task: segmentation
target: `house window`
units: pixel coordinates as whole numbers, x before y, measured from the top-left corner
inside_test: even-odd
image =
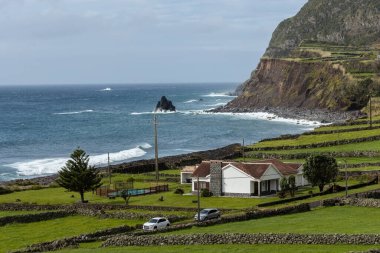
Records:
[[[200,190],[205,189],[209,189],[209,182],[203,182],[201,181],[199,182]],[[198,183],[196,182],[194,182],[194,190],[198,190]]]

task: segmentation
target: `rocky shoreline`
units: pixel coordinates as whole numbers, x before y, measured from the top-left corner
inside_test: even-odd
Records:
[[[162,157],[158,160],[160,170],[172,168],[176,168],[188,165],[194,165],[201,162],[203,160],[217,160],[232,159],[241,155],[241,144],[232,144],[227,146],[215,149],[176,155],[172,156]],[[152,171],[155,169],[155,159],[148,159],[146,160],[140,160],[134,161],[113,165],[111,167],[112,171],[116,173],[142,173]],[[7,186],[16,184],[19,185],[39,185],[46,186],[53,182],[59,176],[56,174],[46,176],[27,179],[20,179],[0,182],[0,186]],[[108,167],[97,167],[102,171],[107,171]]]
[[[306,120],[319,122],[324,123],[337,123],[352,120],[366,116],[366,115],[359,111],[332,111],[320,109],[291,108],[276,107],[276,108],[267,107],[259,108],[253,108],[241,106],[237,107],[232,106],[228,103],[227,105],[216,108],[209,111],[215,113],[223,113],[227,112],[232,113],[256,113],[261,112],[273,114],[279,117],[287,119]]]
[[[343,112],[334,112],[326,110],[318,109],[313,110],[300,108],[271,108],[267,107],[254,109],[246,107],[235,108],[227,104],[227,105],[208,111],[214,113],[254,113],[263,112],[276,115],[276,117],[279,117],[287,119],[306,120],[324,123],[337,123],[355,119],[367,116],[359,111]],[[159,169],[161,170],[188,165],[193,165],[199,163],[203,160],[215,159],[216,160],[231,159],[239,155],[241,148],[240,144],[232,144],[227,146],[215,149],[177,155],[164,157],[159,158]],[[111,166],[112,171],[122,173],[128,172],[131,173],[139,173],[151,171],[154,171],[154,159],[132,161]],[[16,184],[22,185],[26,183],[40,185],[48,185],[53,182],[57,178],[57,174],[27,179],[20,179],[0,182],[0,186],[4,186]],[[99,167],[100,170],[107,170],[107,167]],[[268,116],[269,121],[274,118]]]

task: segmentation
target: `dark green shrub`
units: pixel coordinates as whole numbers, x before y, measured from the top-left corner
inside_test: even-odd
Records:
[[[209,191],[209,189],[202,189],[201,192],[201,196],[204,197],[211,197],[212,196],[212,192]]]
[[[286,197],[286,192],[284,191],[279,191],[277,194],[278,197],[282,199]]]
[[[9,189],[1,187],[0,188],[0,195],[12,193],[13,191]]]
[[[180,194],[180,195],[184,194],[184,190],[180,188],[178,188],[173,192],[176,194]]]

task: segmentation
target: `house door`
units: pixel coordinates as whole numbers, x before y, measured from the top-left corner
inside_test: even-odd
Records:
[[[258,182],[254,182],[254,194],[257,195],[258,195]]]

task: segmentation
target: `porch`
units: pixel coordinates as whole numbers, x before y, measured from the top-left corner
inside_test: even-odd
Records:
[[[272,180],[255,181],[251,181],[251,196],[259,196],[257,197],[263,196],[272,195],[277,193],[280,189],[279,179],[270,179]]]

